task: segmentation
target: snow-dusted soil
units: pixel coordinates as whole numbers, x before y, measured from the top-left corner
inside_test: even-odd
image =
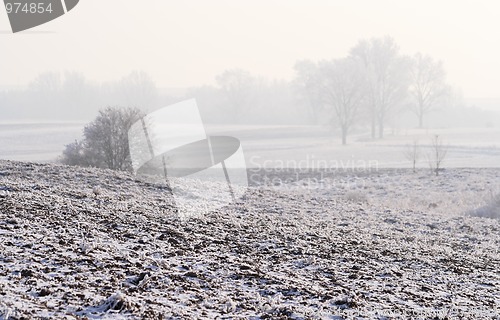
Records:
[[[389,171],[302,176],[295,178],[288,173],[259,173],[243,198],[236,203],[205,216],[179,220],[164,186],[138,180],[127,174],[108,171],[0,161],[0,319],[95,319],[99,318],[162,319],[248,318],[263,319],[500,319],[500,219],[471,216],[495,206],[495,201],[488,204],[489,194],[496,194],[500,173],[498,169],[454,169],[444,171],[440,177],[432,177],[427,172]],[[99,185],[97,196],[92,190]]]

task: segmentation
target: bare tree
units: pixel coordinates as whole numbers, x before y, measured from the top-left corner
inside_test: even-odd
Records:
[[[444,144],[443,140],[439,135],[435,135],[431,141],[431,149],[428,155],[429,164],[431,169],[437,177],[439,175],[439,171],[441,170],[443,161],[447,155],[448,150],[448,146]]]
[[[322,111],[323,105],[321,97],[321,78],[318,65],[312,61],[306,60],[296,62],[294,68],[296,75],[295,81],[294,83],[300,93],[305,99],[308,106],[308,112],[310,120],[313,124],[317,124],[320,117],[320,112]]]
[[[43,117],[48,108],[55,111],[58,115],[62,113],[61,110],[64,106],[59,98],[61,91],[61,77],[59,72],[46,72],[38,75],[29,85],[25,97],[28,101],[29,107],[30,117]]]
[[[222,89],[226,96],[231,109],[234,115],[234,119],[241,122],[243,119],[245,111],[249,108],[253,97],[254,88],[256,84],[256,80],[249,72],[239,69],[234,69],[232,70],[227,70],[216,77],[217,84]]]
[[[334,115],[334,121],[340,126],[342,137],[342,144],[346,146],[349,131],[355,123],[358,118],[358,114],[365,92],[365,83],[360,65],[356,60],[349,58],[332,60],[331,62],[321,62],[319,65],[321,72],[322,83],[321,88],[321,94],[324,100],[325,105],[332,108]]]
[[[404,155],[406,159],[410,161],[412,164],[413,172],[416,172],[416,165],[420,157],[421,153],[420,148],[418,142],[418,140],[414,140],[412,145],[408,145],[406,146],[406,150],[404,151]]]
[[[59,98],[61,102],[61,109],[58,113],[66,119],[76,119],[80,120],[85,119],[90,120],[98,110],[98,104],[96,98],[97,93],[94,89],[94,86],[88,82],[84,75],[80,73],[72,71],[66,71],[64,75],[63,81],[61,85],[61,92]]]
[[[351,49],[350,55],[355,58],[361,61],[364,66],[365,76],[368,82],[368,89],[367,93],[368,101],[368,109],[371,120],[371,126],[372,138],[375,138],[377,124],[379,138],[383,138],[385,121],[391,114],[406,98],[409,84],[408,67],[409,63],[407,58],[399,55],[399,48],[392,38],[387,37],[383,38],[374,38],[369,41],[363,40]]]
[[[69,165],[91,166],[116,170],[131,170],[131,164],[128,139],[128,131],[133,124],[143,116],[143,112],[136,108],[126,108],[108,107],[100,111],[96,119],[84,128],[84,137],[83,141],[75,141],[74,143],[67,145],[63,153],[62,162]]]
[[[134,71],[120,80],[116,87],[120,96],[124,98],[123,104],[128,106],[139,107],[143,110],[150,110],[158,98],[158,90],[155,83],[150,76],[150,75],[143,71]]]
[[[441,61],[435,61],[429,56],[424,56],[420,53],[417,53],[413,59],[411,69],[411,81],[410,92],[415,101],[411,109],[417,116],[419,121],[419,128],[423,128],[424,120],[424,115],[435,109],[440,101],[444,103],[445,97],[449,94],[449,89],[445,82],[446,75]]]
[[[54,92],[58,92],[61,88],[61,78],[59,73],[55,72],[46,72],[40,74],[29,84],[29,88],[33,91],[38,92],[49,93],[53,94]]]

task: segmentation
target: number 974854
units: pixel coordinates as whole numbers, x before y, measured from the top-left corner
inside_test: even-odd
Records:
[[[8,14],[15,13],[28,13],[33,14],[52,13],[52,3],[35,2],[27,3],[29,2],[21,3],[13,2],[15,3],[5,3],[5,7]]]

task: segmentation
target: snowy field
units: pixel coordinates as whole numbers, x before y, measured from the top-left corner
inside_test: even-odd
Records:
[[[407,168],[411,166],[411,162],[405,157],[405,152],[416,140],[420,155],[417,167],[424,168],[429,168],[428,156],[431,151],[431,140],[435,135],[439,135],[447,149],[447,154],[444,166],[457,168],[464,167],[482,168],[489,167],[500,167],[500,129],[496,128],[478,129],[471,128],[455,129],[412,129],[393,131],[387,131],[384,139],[372,140],[368,134],[354,134],[348,138],[348,145],[344,146],[340,144],[340,138],[324,127],[283,127],[260,129],[213,131],[217,134],[226,132],[241,139],[247,158],[247,164],[251,167],[296,168],[294,169],[307,168],[317,169],[326,168],[334,169],[365,168]]]
[[[242,142],[248,167],[257,168],[304,168],[315,169],[324,168],[335,169],[358,168],[410,168],[410,162],[404,155],[406,148],[417,140],[421,153],[417,166],[421,168],[429,168],[427,155],[430,151],[430,143],[433,136],[437,134],[441,137],[448,148],[448,154],[443,165],[447,167],[470,167],[477,168],[500,167],[500,128],[422,129],[387,129],[385,139],[372,141],[367,134],[355,133],[348,137],[348,146],[341,146],[339,137],[327,128],[306,126],[301,127],[251,126],[207,126],[206,130],[209,135],[229,135],[239,138]],[[0,159],[21,161],[54,162],[61,154],[65,145],[81,138],[84,124],[61,123],[59,124],[0,124]]]
[[[0,159],[23,161],[50,162],[56,161],[64,149],[65,145],[72,143],[77,139],[81,139],[84,124],[78,123],[0,123]]]
[[[244,197],[237,202],[205,216],[185,220],[178,218],[165,186],[142,181],[124,173],[59,166],[0,161],[0,319],[363,319],[500,319],[500,170],[491,168],[475,169],[445,169],[439,177],[430,175],[428,170],[385,169],[339,172],[294,172],[249,169],[251,185]],[[92,192],[95,185],[101,187],[97,196]]]

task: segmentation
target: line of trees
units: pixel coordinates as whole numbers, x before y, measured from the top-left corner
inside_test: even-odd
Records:
[[[420,53],[412,57],[400,54],[398,46],[391,37],[359,41],[350,51],[348,57],[315,63],[311,61],[300,61],[295,65],[297,86],[308,104],[311,120],[315,121],[326,116],[331,119],[331,124],[341,130],[342,144],[347,144],[347,137],[352,127],[362,124],[371,126],[371,135],[373,139],[384,137],[384,130],[388,119],[404,109],[410,109],[418,118],[420,128],[424,127],[424,118],[428,113],[445,104],[451,88],[446,84],[446,75],[443,67],[443,63]]]
[[[372,139],[383,138],[388,123],[404,110],[415,113],[420,128],[424,127],[426,117],[429,113],[446,104],[452,95],[446,79],[443,63],[419,52],[412,57],[401,54],[399,47],[392,38],[386,37],[360,41],[350,49],[345,57],[317,62],[306,60],[295,63],[295,78],[291,81],[271,81],[240,69],[226,70],[215,77],[215,85],[190,88],[174,97],[161,92],[148,74],[136,71],[115,82],[96,84],[89,81],[81,74],[69,71],[62,75],[52,72],[41,74],[25,89],[17,91],[0,92],[0,102],[3,118],[54,120],[90,121],[104,106],[118,106],[135,107],[147,112],[185,98],[196,98],[204,123],[231,124],[316,124],[328,125],[340,133],[342,144],[347,144],[348,137],[355,129],[370,130]],[[78,150],[78,144],[71,147]]]
[[[81,121],[89,121],[94,118],[100,109],[108,105],[137,107],[147,111],[155,108],[160,102],[160,93],[155,83],[147,73],[136,70],[116,81],[96,83],[90,81],[81,73],[68,71],[63,73],[55,72],[45,72],[40,74],[24,88],[7,90],[0,93],[0,106],[2,120]]]

